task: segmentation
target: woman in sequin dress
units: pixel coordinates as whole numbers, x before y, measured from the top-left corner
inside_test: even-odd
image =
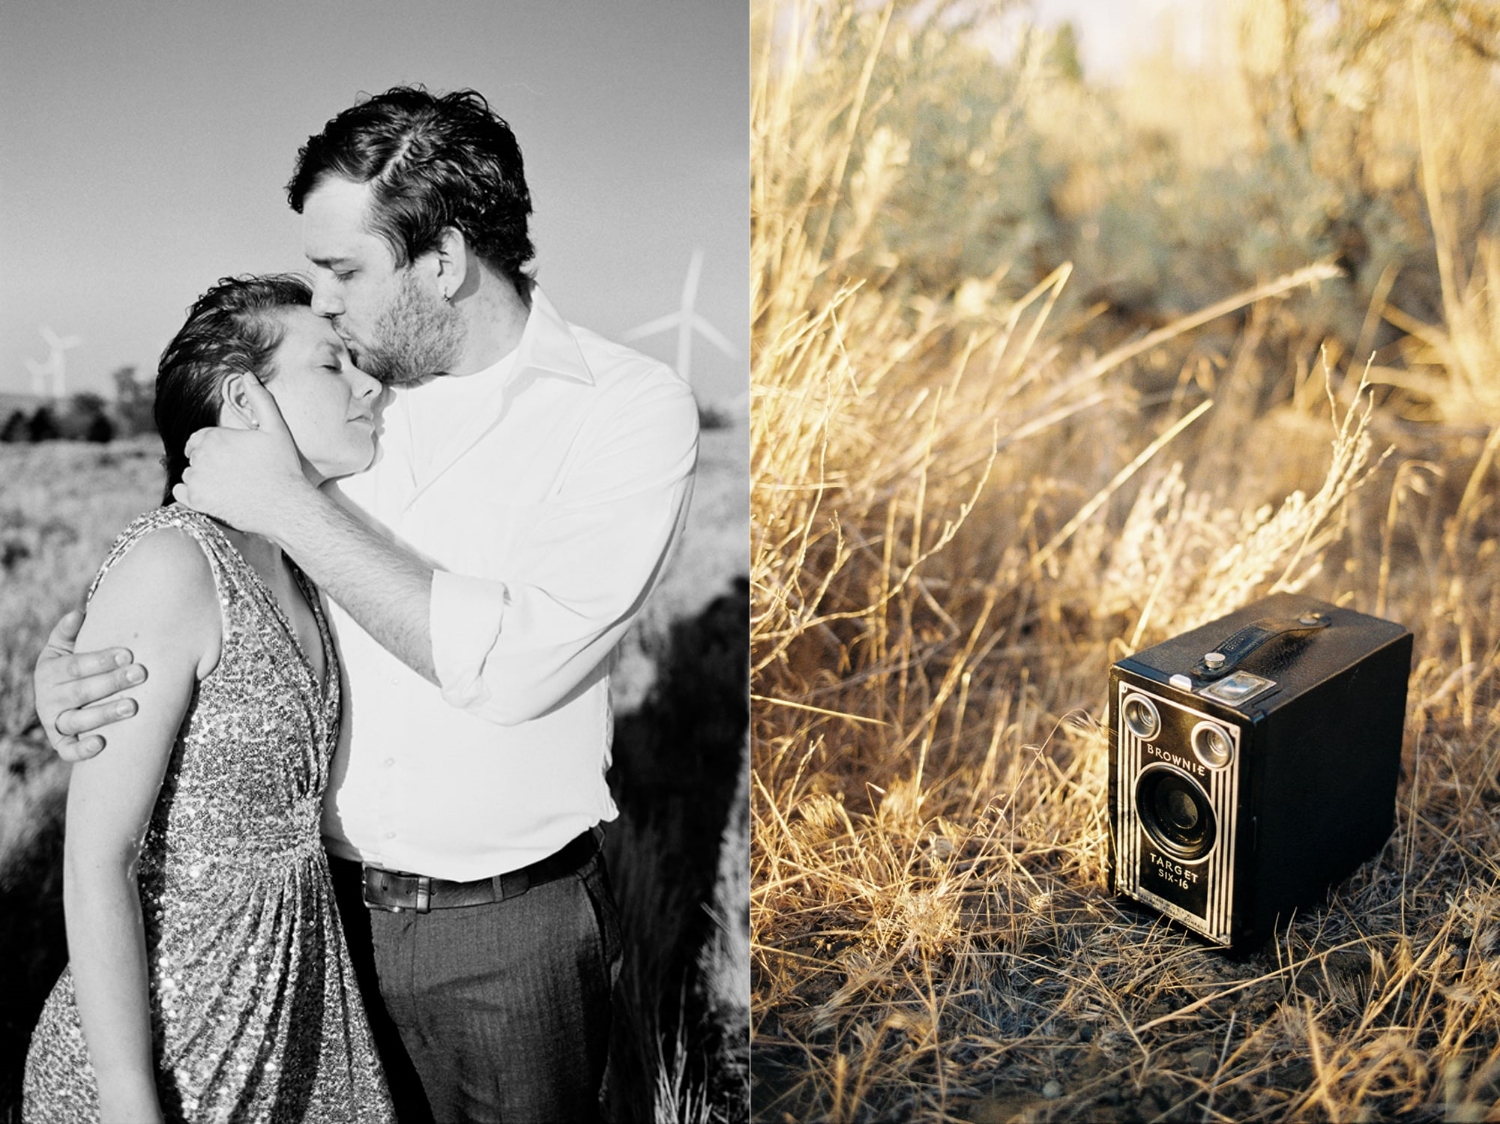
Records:
[[[320,803],[340,723],[340,676],[336,653],[314,589],[273,543],[237,531],[169,501],[186,465],[184,443],[198,427],[276,424],[257,417],[244,380],[265,381],[315,482],[363,469],[373,456],[375,381],[355,368],[329,323],[312,313],[307,286],[294,277],[225,280],[199,300],[160,362],[156,409],[169,475],[164,506],[136,520],[118,540],[95,580],[80,644],[129,647],[152,673],[137,690],[138,714],[112,728],[110,751],[74,766],[68,795],[64,894],[70,963],[46,1004],[26,1062],[23,1110],[25,1121],[388,1121],[393,1113],[344,942],[319,831]]]

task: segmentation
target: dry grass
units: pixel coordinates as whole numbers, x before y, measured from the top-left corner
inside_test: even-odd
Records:
[[[757,5],[752,124],[754,326],[752,464],[752,1028],[754,1112],[759,1119],[1500,1119],[1499,721],[1494,684],[1500,628],[1493,476],[1500,411],[1489,401],[1500,323],[1493,315],[1494,244],[1466,243],[1438,222],[1440,324],[1388,304],[1389,283],[1369,314],[1403,330],[1371,367],[1342,358],[1369,348],[1306,313],[1336,271],[1300,263],[1210,308],[1111,339],[1067,300],[1070,267],[998,268],[977,276],[899,258],[900,231],[958,212],[900,130],[901,112],[938,66],[922,45],[961,37],[956,6],[847,6],[794,1]],[[1234,961],[1105,891],[1105,673],[1111,661],[1276,589],[1297,589],[1402,621],[1417,635],[1396,831],[1380,855],[1256,954]],[[1193,330],[1232,311],[1229,348],[1207,363]],[[1018,79],[994,120],[1017,120],[1036,93]],[[1439,131],[1411,115],[1413,150]],[[1441,214],[1442,187],[1428,174],[1429,208]],[[923,190],[934,214],[913,216]]]
[[[159,443],[131,441],[105,448],[64,443],[36,446],[0,445],[0,682],[0,945],[5,959],[0,984],[0,1120],[10,1121],[18,1112],[20,1066],[35,1018],[66,958],[61,913],[61,826],[68,770],[45,746],[35,719],[30,679],[32,666],[48,631],[65,610],[77,606],[113,538],[132,516],[151,505],[160,493]]]

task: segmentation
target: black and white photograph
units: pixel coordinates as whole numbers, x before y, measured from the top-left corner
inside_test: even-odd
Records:
[[[749,369],[749,21],[741,4],[127,5],[22,0],[0,14],[0,989],[0,1121],[206,1121],[747,1120],[749,1115],[748,545]]]

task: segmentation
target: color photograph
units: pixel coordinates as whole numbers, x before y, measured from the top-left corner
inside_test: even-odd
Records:
[[[1022,1121],[1483,1120],[1500,1112],[1497,669],[1495,452],[1500,443],[1499,19],[1492,3],[1276,0],[997,3],[759,0],[752,5],[752,1106],[757,1121]]]

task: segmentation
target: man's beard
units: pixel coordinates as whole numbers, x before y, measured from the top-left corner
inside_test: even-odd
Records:
[[[357,354],[357,366],[386,385],[407,385],[450,370],[461,353],[467,331],[461,316],[451,305],[427,295],[408,269],[402,273],[397,292],[390,305],[377,318],[372,333],[373,342]]]

